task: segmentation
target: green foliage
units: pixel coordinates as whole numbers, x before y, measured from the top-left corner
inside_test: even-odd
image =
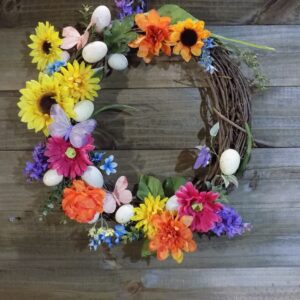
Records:
[[[169,197],[173,196],[180,186],[184,185],[186,183],[186,179],[184,177],[178,176],[174,176],[176,177],[170,177],[165,180],[163,184],[164,191],[166,196]]]
[[[142,200],[150,194],[154,196],[154,197],[159,196],[164,197],[164,191],[161,183],[160,180],[152,176],[141,175],[138,186],[137,197]]]
[[[83,3],[81,10],[80,8],[79,12],[82,18],[82,21],[80,23],[82,26],[86,28],[88,26],[92,15],[93,9],[91,6],[87,5],[84,5]]]
[[[238,176],[242,174],[246,167],[250,159],[253,145],[254,138],[253,137],[250,126],[249,127],[248,123],[245,123],[245,126],[247,134],[247,147],[246,152],[243,158],[238,171],[237,174]]]
[[[64,189],[70,185],[70,181],[64,179],[61,183],[54,187],[52,189],[50,193],[49,197],[44,205],[43,209],[42,210],[42,214],[40,217],[40,221],[41,221],[48,215],[50,211],[54,209],[54,207],[61,204],[63,193]]]
[[[131,243],[131,242],[139,240],[143,237],[143,234],[137,229],[133,226],[131,226],[129,230],[128,229],[126,234],[122,236],[122,242],[125,244]]]
[[[165,4],[167,5],[163,5],[158,11],[161,17],[162,16],[167,16],[171,18],[172,24],[176,24],[177,22],[187,20],[185,19],[190,18],[194,20],[198,20],[197,19],[185,10],[180,7],[177,5],[169,4]]]
[[[127,17],[122,20],[123,21],[117,20],[113,20],[111,28],[107,28],[104,32],[104,41],[107,45],[111,53],[121,53],[126,54],[129,50],[128,43],[136,39],[138,35],[132,29],[134,25],[134,22],[132,17]]]
[[[149,240],[145,240],[142,247],[141,253],[141,257],[144,258],[148,257],[152,255],[152,253],[149,249]]]
[[[238,181],[237,177],[233,175],[221,175],[222,178],[224,182],[225,188],[228,188],[231,183],[235,185],[237,188],[239,184]]]
[[[218,121],[217,123],[216,123],[211,127],[210,132],[210,136],[212,137],[216,137],[219,131],[220,126]]]

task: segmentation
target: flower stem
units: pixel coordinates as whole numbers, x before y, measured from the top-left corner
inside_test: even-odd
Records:
[[[276,49],[274,48],[262,45],[260,45],[244,41],[240,40],[233,39],[225,37],[220,35],[214,34],[212,34],[212,37],[224,40],[230,42],[241,44],[246,46],[251,47],[268,51],[276,51]]]

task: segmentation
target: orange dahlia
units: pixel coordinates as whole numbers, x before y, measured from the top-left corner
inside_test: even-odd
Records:
[[[188,252],[192,252],[196,250],[197,246],[193,238],[192,231],[188,227],[184,218],[179,219],[170,212],[165,211],[161,214],[157,214],[152,217],[151,223],[155,228],[155,232],[149,237],[150,241],[149,246],[149,250],[152,252],[156,252],[158,260],[164,260],[168,257],[170,252],[175,262],[181,263],[184,255],[182,251]]]
[[[202,47],[204,46],[203,40],[208,38],[212,34],[208,30],[204,29],[205,24],[204,21],[194,21],[191,19],[187,19],[187,20],[179,22],[177,24],[170,26],[171,31],[170,37],[170,41],[171,45],[175,46],[173,49],[173,53],[176,55],[181,55],[183,59],[187,62],[189,62],[193,54],[195,56],[200,56]]]
[[[166,55],[171,56],[171,49],[168,43],[169,33],[170,33],[169,28],[171,21],[170,17],[161,17],[156,10],[152,10],[145,14],[137,14],[135,17],[135,22],[141,31],[142,30],[145,34],[139,35],[137,39],[128,44],[132,48],[139,48],[137,56],[143,58],[146,63],[150,63],[154,56],[159,56],[161,49]]]
[[[105,191],[102,189],[92,187],[86,184],[81,180],[74,180],[72,186],[69,188],[65,188],[63,197],[62,206],[64,212],[70,219],[75,220],[80,223],[87,223],[93,220],[93,219],[97,213],[103,213],[103,204],[105,196]]]

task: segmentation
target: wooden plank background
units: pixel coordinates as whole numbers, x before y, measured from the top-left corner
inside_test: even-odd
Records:
[[[65,0],[48,1],[42,0],[1,0],[0,5],[0,108],[0,299],[16,300],[49,299],[164,299],[171,298],[176,299],[233,300],[300,299],[300,227],[299,223],[300,165],[300,2],[296,0],[226,0],[198,0],[172,1],[190,10],[198,17],[204,19],[212,31],[226,36],[269,45],[278,49],[275,53],[258,52],[258,57],[270,81],[267,91],[255,94],[253,101],[253,133],[265,148],[256,148],[238,189],[232,194],[233,204],[254,227],[250,234],[231,240],[225,238],[209,241],[205,239],[198,240],[199,251],[186,257],[180,266],[169,260],[161,264],[154,260],[139,260],[140,243],[106,252],[91,253],[87,248],[86,228],[75,224],[61,225],[58,213],[41,223],[38,218],[43,200],[46,196],[47,189],[38,184],[28,185],[22,175],[25,160],[29,158],[32,147],[41,137],[27,131],[17,118],[18,91],[27,79],[36,78],[37,74],[28,57],[27,37],[38,21],[47,19],[59,26],[75,23],[82,0],[69,1]],[[183,171],[179,169],[180,157],[184,149],[193,147],[198,143],[197,135],[202,123],[199,117],[199,88],[204,84],[197,78],[199,70],[197,66],[181,64],[175,61],[170,65],[166,59],[162,58],[146,68],[143,63],[120,74],[115,73],[104,85],[96,104],[121,103],[135,105],[140,111],[133,115],[107,113],[98,117],[97,144],[113,151],[120,165],[119,172],[127,174],[132,185],[140,173],[155,173],[162,177],[174,174],[190,175],[190,171]],[[157,7],[170,1],[149,0],[148,7]],[[104,139],[103,130],[115,137],[115,141]],[[112,0],[101,1],[112,8]],[[88,0],[87,4],[96,5],[100,2]]]

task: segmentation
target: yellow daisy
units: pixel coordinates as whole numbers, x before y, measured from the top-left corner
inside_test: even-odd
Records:
[[[68,63],[66,67],[61,68],[61,84],[66,86],[68,88],[70,96],[74,99],[75,103],[81,100],[92,100],[98,95],[97,91],[101,89],[99,83],[101,79],[94,77],[95,72],[89,64],[87,67],[83,61],[80,65],[76,59],[72,64]]]
[[[50,109],[53,104],[59,104],[70,118],[74,116],[73,106],[74,108],[74,102],[72,98],[68,96],[67,89],[66,89],[59,85],[59,81],[57,76],[49,76],[40,72],[38,81],[32,80],[26,82],[26,87],[19,91],[22,95],[17,105],[20,109],[19,114],[18,114],[22,122],[27,123],[28,129],[33,129],[37,132],[42,131],[48,136],[48,126],[52,120],[50,116]]]
[[[185,61],[189,62],[193,54],[195,56],[200,56],[202,48],[204,44],[202,40],[207,38],[212,34],[208,30],[204,29],[205,23],[202,21],[193,21],[191,18],[186,20],[178,23],[174,25],[170,26],[171,32],[172,31],[169,38],[171,45],[176,46],[173,48],[173,52],[176,56],[180,54]]]
[[[145,234],[152,235],[154,228],[151,224],[151,219],[153,215],[163,212],[166,203],[168,199],[168,198],[161,199],[159,195],[155,198],[150,194],[143,200],[145,201],[138,206],[140,207],[135,207],[134,209],[135,215],[130,219],[137,222],[135,226],[138,229],[142,229],[142,230]]]
[[[32,49],[29,55],[33,57],[32,62],[37,64],[37,70],[44,70],[47,65],[61,58],[62,50],[59,48],[63,41],[59,37],[59,33],[53,29],[55,28],[47,22],[45,23],[39,22],[35,30],[35,34],[30,35],[30,38],[33,42],[27,46]]]

